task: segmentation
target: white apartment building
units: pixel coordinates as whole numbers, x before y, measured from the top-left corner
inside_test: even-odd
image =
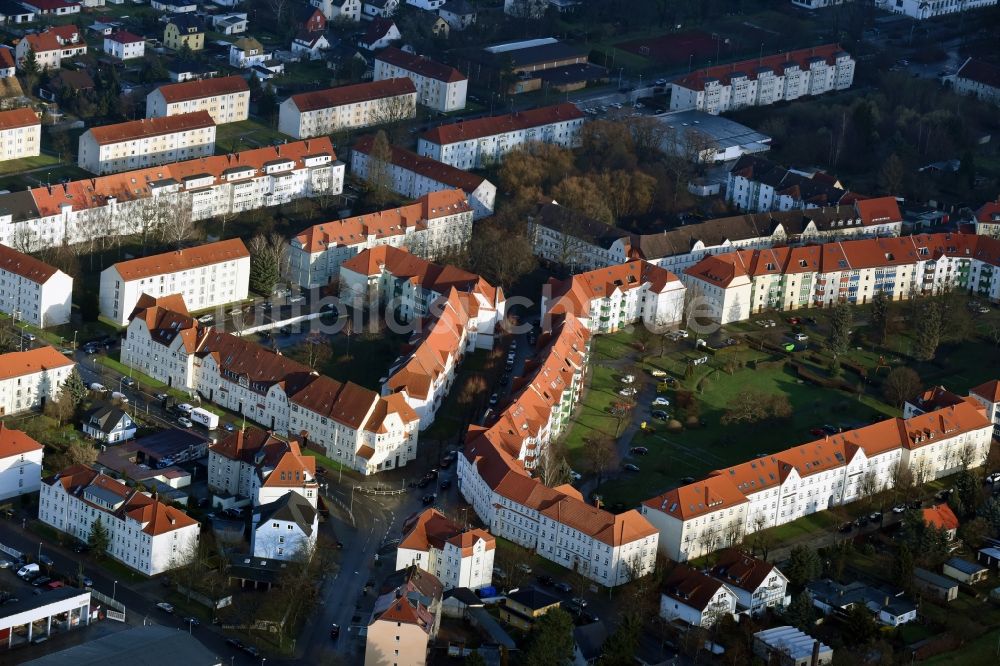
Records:
[[[450,189],[461,189],[472,206],[474,221],[492,215],[495,207],[496,186],[485,178],[420,155],[396,146],[391,146],[391,158],[387,165],[377,165],[376,171],[381,177],[382,169],[386,170],[391,181],[390,189],[404,197],[416,199],[436,191]],[[374,142],[374,136],[368,135],[358,139],[352,147],[351,168],[354,175],[363,180],[369,179],[370,155]]]
[[[162,165],[133,171],[38,187],[30,190],[0,194],[0,243],[34,251],[50,246],[87,242],[96,237],[135,234],[135,220],[141,220],[157,228],[176,216],[190,216],[192,221],[285,203],[303,197],[341,193],[343,188],[344,164],[338,161],[328,136],[315,139]]]
[[[314,457],[303,455],[296,440],[285,440],[269,432],[254,428],[241,428],[209,447],[208,458],[208,487],[215,495],[250,499],[255,507],[273,502],[290,492],[295,492],[314,508],[317,506],[318,490]]]
[[[12,429],[0,422],[0,501],[6,501],[19,496],[38,492],[40,487],[43,455],[43,446],[21,431]]]
[[[16,67],[14,51],[8,47],[0,48],[0,79],[3,79],[15,76],[16,72]],[[12,23],[16,22],[10,17],[7,19]]]
[[[57,399],[60,387],[75,367],[75,362],[49,345],[21,352],[11,352],[0,355],[0,417],[43,407],[46,401]]]
[[[87,52],[87,45],[78,28],[72,24],[49,27],[38,33],[27,34],[15,43],[15,56],[19,67],[23,67],[24,60],[30,50],[34,52],[39,71],[47,69],[51,71],[60,69],[62,60],[74,58]]]
[[[590,332],[571,314],[565,314],[541,341],[543,351],[535,359],[533,374],[516,390],[492,426],[470,426],[463,455],[459,455],[457,476],[460,491],[493,535],[506,538],[601,585],[616,586],[629,581],[634,574],[644,575],[654,570],[658,536],[656,529],[634,510],[615,515],[590,505],[572,485],[549,488],[530,476],[530,472],[547,453],[547,444],[564,430],[580,391],[587,366]]]
[[[43,480],[39,500],[39,521],[83,542],[88,541],[95,522],[99,519],[109,535],[107,554],[143,575],[153,576],[186,564],[195,553],[199,538],[200,524],[186,514],[85,465],[76,465]]]
[[[254,511],[251,536],[251,549],[254,557],[290,561],[299,561],[308,560],[315,550],[319,527],[319,513],[316,508],[297,493],[287,493],[275,500],[259,506]]]
[[[431,60],[425,57],[405,52],[394,47],[388,47],[375,54],[374,69],[374,80],[379,81],[405,77],[410,79],[416,87],[417,103],[440,112],[449,112],[465,109],[468,83],[467,77],[454,68]]]
[[[541,309],[543,318],[571,311],[593,334],[613,333],[630,324],[640,323],[655,332],[677,327],[683,320],[685,301],[685,287],[675,274],[643,260],[632,260],[622,264],[575,275],[563,281],[551,278],[543,291]]]
[[[870,302],[878,292],[894,300],[905,300],[919,296],[959,290],[994,301],[1000,301],[1000,240],[986,236],[955,234],[924,235],[850,240],[803,247],[783,247],[761,250],[741,250],[706,257],[683,272],[681,278],[690,293],[696,293],[712,318],[723,323],[744,320],[754,314],[771,310],[783,311],[807,307],[828,307],[841,302],[861,304]]]
[[[896,14],[902,14],[918,20],[922,20],[939,16],[993,6],[997,5],[997,0],[877,0],[876,7]]]
[[[78,148],[78,166],[100,175],[143,168],[214,155],[215,150],[216,124],[207,110],[176,115],[138,120],[116,124],[91,127],[80,136]]]
[[[305,445],[311,443],[322,448],[325,455],[366,475],[401,466],[416,458],[419,418],[399,395],[383,396],[354,384],[337,382],[287,357],[239,337],[202,326],[188,314],[181,298],[173,296],[159,299],[144,297],[128,327],[121,354],[122,362],[172,386],[200,393],[203,399],[240,414],[274,432],[292,435]]]
[[[364,250],[386,245],[407,249],[418,257],[429,259],[465,248],[471,235],[473,215],[472,208],[461,190],[445,190],[426,194],[413,204],[368,214],[327,222],[310,227],[290,240],[288,258],[290,275],[297,284],[307,288],[325,285],[339,275],[341,264]]]
[[[40,155],[41,122],[37,114],[30,108],[20,108],[6,111],[0,111],[0,161]]]
[[[16,321],[23,321],[35,326],[43,328],[64,324],[70,321],[72,302],[73,278],[59,270],[29,255],[17,251],[5,245],[0,245],[0,311],[8,314]]]
[[[366,629],[364,666],[383,666],[390,663],[408,666],[425,666],[428,662],[428,650],[431,639],[436,638],[441,623],[443,586],[433,575],[416,566],[392,573],[382,584],[382,591],[375,600],[371,616]]]
[[[969,57],[952,78],[953,88],[959,94],[973,96],[984,102],[1000,105],[1000,67],[990,63]]]
[[[417,90],[408,78],[396,78],[297,94],[288,98],[280,104],[278,130],[297,139],[330,134],[340,130],[384,124],[416,117]]]
[[[969,390],[969,397],[977,401],[985,408],[987,419],[991,421],[994,425],[994,437],[1000,437],[1000,380],[991,380]]]
[[[116,324],[126,325],[141,295],[146,294],[155,297],[177,294],[195,311],[244,300],[249,293],[250,254],[241,239],[235,238],[166,253],[139,258],[117,263],[101,272],[99,297],[101,314]]]
[[[361,20],[362,8],[362,0],[310,0],[310,5],[320,9],[329,21],[340,20],[346,22],[352,22],[356,23]]]
[[[563,103],[555,105],[503,115],[440,125],[421,135],[418,141],[418,154],[461,169],[481,168],[498,162],[509,151],[525,143],[534,142],[550,143],[569,148],[575,147],[578,143],[579,132],[585,121],[585,115],[573,103]]]
[[[745,211],[753,212],[782,211],[839,205],[849,194],[836,178],[823,172],[806,173],[786,169],[765,159],[752,155],[743,155],[730,169],[727,182],[726,201]]]
[[[734,616],[736,612],[737,596],[729,587],[720,581],[701,572],[681,564],[674,569],[664,582],[660,604],[660,617],[669,622],[680,621],[691,626],[700,627],[710,627],[727,615]]]
[[[970,397],[961,403],[906,419],[890,419],[805,444],[711,473],[708,477],[644,501],[640,511],[660,532],[660,550],[673,560],[684,561],[739,543],[745,535],[854,501],[885,488],[891,488],[899,466],[910,470],[917,484],[953,474],[965,467],[977,467],[985,463],[994,429],[978,402]]]
[[[707,256],[743,249],[758,249],[874,237],[899,236],[903,218],[894,197],[872,199],[857,199],[852,206],[797,209],[740,215],[693,223],[651,234],[633,234],[581,215],[554,202],[541,204],[529,218],[529,231],[533,240],[535,255],[545,262],[568,268],[572,274],[620,264],[636,256],[679,274]]]
[[[483,529],[465,529],[435,509],[430,508],[408,519],[403,526],[403,535],[397,547],[395,571],[415,566],[434,575],[446,590],[463,587],[475,590],[491,585],[496,543],[494,537]]]
[[[696,70],[672,82],[670,111],[697,109],[714,115],[751,106],[761,106],[849,88],[853,83],[855,60],[836,43],[766,57]]]
[[[145,38],[128,32],[123,30],[120,30],[104,37],[104,51],[108,54],[121,60],[126,60],[144,57],[145,51]]]
[[[247,81],[239,75],[226,77],[203,79],[163,85],[148,94],[146,100],[146,118],[152,118],[169,116],[206,110],[217,124],[247,120],[249,112],[249,87]]]

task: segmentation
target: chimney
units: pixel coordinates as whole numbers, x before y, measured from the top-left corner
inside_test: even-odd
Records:
[[[819,666],[820,644],[819,640],[814,640],[812,650],[812,654],[810,660],[810,666]]]

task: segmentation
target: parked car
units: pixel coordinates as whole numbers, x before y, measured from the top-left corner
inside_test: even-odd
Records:
[[[204,314],[197,318],[200,323],[206,324],[210,323],[214,321],[214,316],[211,314]]]
[[[803,333],[795,333],[792,337],[794,338],[793,339],[800,342],[807,341],[809,338],[809,336]]]
[[[627,463],[623,465],[623,470],[631,472],[639,472],[640,468],[636,465],[631,463]]]
[[[519,563],[515,568],[519,571],[525,574],[532,574],[532,568],[528,565],[524,563]]]
[[[185,428],[193,428],[193,422],[186,417],[181,416],[177,420],[178,424]]]
[[[681,484],[689,484],[694,483],[695,480],[694,477],[688,476],[683,478],[679,480]]]
[[[575,481],[579,481],[582,479],[582,475],[579,473],[575,471],[571,470],[569,474],[572,480]]]
[[[581,608],[587,608],[588,602],[584,599],[579,597],[575,597],[570,601],[575,604]]]
[[[635,380],[635,376],[630,374],[622,376],[620,380],[623,383],[629,384],[634,382]]]
[[[626,397],[633,396],[637,394],[637,389],[633,387],[626,387],[618,391],[619,394]]]
[[[657,406],[670,406],[670,401],[666,397],[658,396],[652,401],[652,405]]]
[[[169,614],[174,614],[174,607],[170,604],[166,602],[157,602],[156,607],[165,612]]]
[[[904,514],[907,508],[905,505],[897,505],[892,508],[892,512],[895,514]]]
[[[850,533],[853,529],[854,525],[850,522],[846,522],[841,524],[838,529],[840,533]]]
[[[40,576],[32,580],[31,585],[35,587],[39,587],[48,583],[52,581],[52,578],[47,576]]]
[[[336,624],[332,624],[330,631],[330,636],[332,640],[337,640],[340,634],[340,627]]]
[[[436,494],[431,493],[424,495],[421,499],[423,505],[427,506],[433,503],[436,499]]]
[[[555,589],[559,591],[567,594],[572,593],[573,589],[572,586],[565,582],[561,581],[555,584]]]
[[[1000,471],[996,472],[993,472],[985,477],[985,482],[988,483],[993,484],[1000,480]]]
[[[661,410],[652,410],[651,413],[652,418],[663,421],[666,421],[669,417],[668,412]]]
[[[636,446],[629,449],[630,454],[637,455],[648,455],[648,447]]]
[[[662,378],[667,376],[666,371],[658,369],[654,369],[650,371],[651,376],[658,378]]]
[[[38,557],[38,562],[43,565],[50,567],[54,566],[54,561],[48,556],[41,553]]]
[[[494,406],[498,403],[499,399],[499,397],[497,393],[492,393],[489,399],[489,404],[490,406]]]
[[[136,380],[131,377],[123,377],[121,381],[122,385],[128,387],[136,387]]]
[[[94,382],[89,385],[89,389],[96,392],[101,393],[105,393],[108,389],[100,383]]]
[[[554,586],[555,582],[552,576],[548,575],[541,575],[537,577],[537,579],[541,585],[548,587]]]

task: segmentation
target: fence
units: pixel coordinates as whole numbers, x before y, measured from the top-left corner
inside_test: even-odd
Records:
[[[12,556],[16,559],[18,559],[22,556],[21,552],[15,549],[4,544],[0,543],[0,551]]]
[[[125,611],[125,605],[106,595],[101,593],[95,589],[91,589],[91,596],[99,601],[123,614]]]
[[[109,619],[124,623],[125,621],[125,613],[113,610],[106,610],[105,613],[106,618]]]

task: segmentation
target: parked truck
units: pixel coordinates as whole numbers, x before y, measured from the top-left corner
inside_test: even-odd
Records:
[[[209,430],[213,430],[217,428],[219,423],[219,416],[216,414],[202,408],[194,408],[189,412],[189,417],[192,422],[197,423],[205,427]]]

